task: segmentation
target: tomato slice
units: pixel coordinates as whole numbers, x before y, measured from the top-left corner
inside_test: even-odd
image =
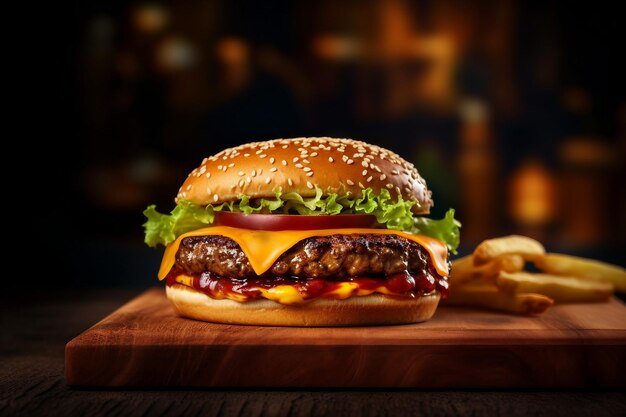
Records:
[[[344,228],[372,228],[383,227],[376,220],[374,215],[349,214],[312,216],[302,215],[262,214],[247,214],[232,212],[216,212],[214,224],[218,226],[224,226],[241,228],[255,230],[267,230],[271,231],[290,230],[310,230]]]

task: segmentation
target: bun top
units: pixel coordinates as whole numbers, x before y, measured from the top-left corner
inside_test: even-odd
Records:
[[[361,195],[362,189],[371,187],[375,194],[386,188],[394,199],[400,194],[404,200],[416,201],[412,211],[417,214],[428,214],[433,203],[425,181],[413,165],[392,151],[360,141],[322,137],[316,138],[278,139],[262,142],[253,142],[224,150],[203,160],[202,164],[191,172],[179,191],[175,201],[187,200],[200,205],[217,204],[238,199],[242,193],[252,198],[273,197],[277,188],[281,188],[283,192],[296,192],[305,197],[316,196],[316,186],[326,193]]]

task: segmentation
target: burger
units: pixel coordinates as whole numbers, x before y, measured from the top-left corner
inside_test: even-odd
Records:
[[[166,295],[180,316],[217,323],[291,326],[334,326],[392,324],[421,322],[432,318],[441,297],[448,295],[449,251],[454,251],[459,244],[459,225],[451,208],[441,221],[426,217],[434,203],[426,183],[413,165],[389,150],[360,141],[328,138],[295,138],[250,143],[224,150],[203,160],[188,176],[175,198],[176,206],[169,214],[160,214],[153,205],[145,210],[145,241],[149,246],[166,245],[158,277],[166,282]]]

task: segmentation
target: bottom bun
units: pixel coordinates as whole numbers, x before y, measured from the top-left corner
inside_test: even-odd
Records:
[[[167,296],[180,316],[211,322],[235,324],[284,326],[346,326],[415,323],[428,320],[432,317],[438,305],[440,294],[437,292],[414,299],[397,298],[376,294],[365,296],[354,296],[345,300],[327,299],[319,299],[300,306],[285,305],[264,299],[247,301],[243,303],[231,300],[216,300],[192,288],[179,284],[165,287]]]

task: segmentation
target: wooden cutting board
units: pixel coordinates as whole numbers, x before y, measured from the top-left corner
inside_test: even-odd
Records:
[[[626,387],[626,306],[615,298],[608,303],[557,305],[539,317],[524,317],[472,309],[440,307],[432,320],[422,324],[342,328],[291,328],[211,324],[177,317],[165,297],[163,289],[151,289],[139,296],[68,343],[65,350],[66,381],[69,385],[111,387],[414,387],[441,388],[543,388]]]

